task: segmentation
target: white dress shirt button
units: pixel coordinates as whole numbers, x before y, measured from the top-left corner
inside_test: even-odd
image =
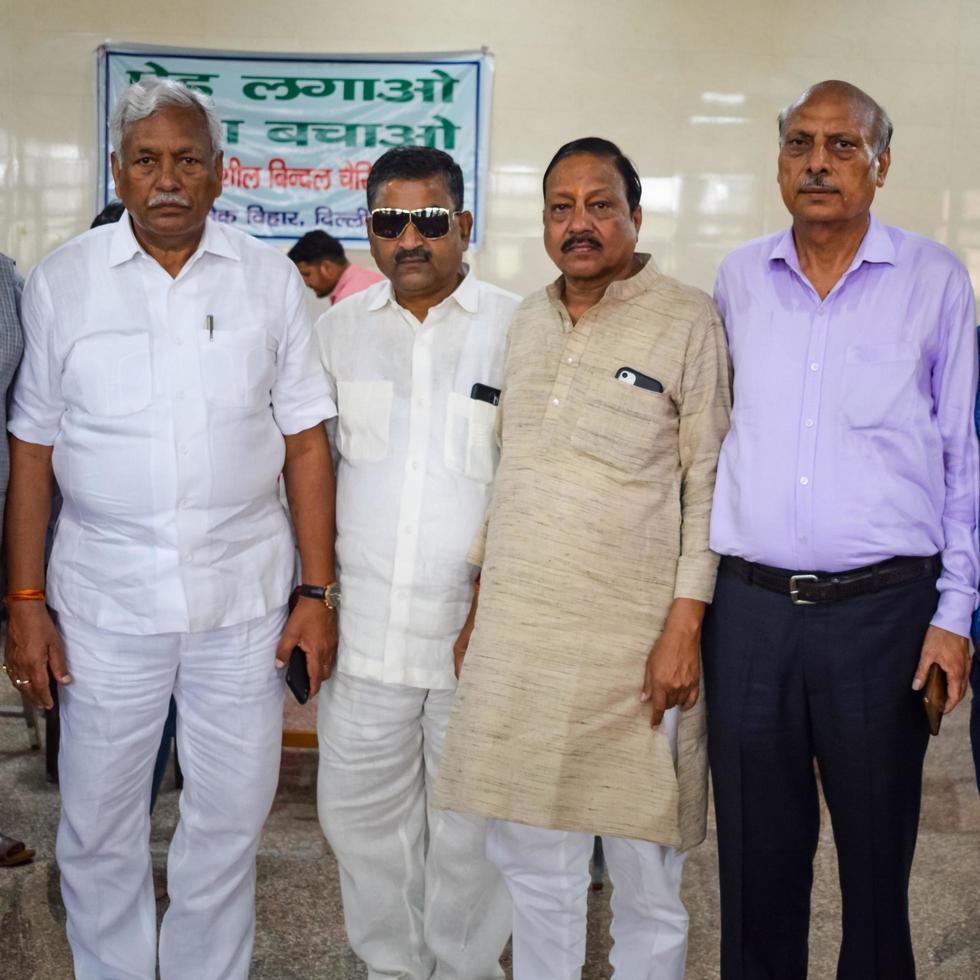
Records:
[[[567,363],[571,365],[575,364],[575,361],[573,357],[569,356],[567,359]]]
[[[807,418],[805,422],[805,426],[808,428],[812,428],[815,424],[813,419],[812,419]]]
[[[808,477],[804,476],[800,476],[800,484],[805,486],[808,485],[809,481]]]
[[[556,397],[552,399],[552,403],[555,407],[560,405],[560,400]]]
[[[810,365],[810,370],[814,372],[818,371],[820,365],[816,362],[812,362]]]

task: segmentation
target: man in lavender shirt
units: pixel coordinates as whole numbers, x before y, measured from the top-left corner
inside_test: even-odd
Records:
[[[839,861],[844,923],[837,980],[907,980],[915,977],[907,897],[920,806],[922,765],[929,735],[919,692],[930,664],[938,663],[949,676],[948,713],[964,695],[970,655],[967,639],[980,571],[977,540],[978,452],[972,412],[978,365],[972,287],[962,264],[941,245],[877,221],[869,208],[890,167],[891,120],[871,97],[845,82],[816,84],[779,115],[778,182],[793,228],[746,244],[727,256],[718,273],[715,296],[725,321],[734,364],[734,412],[719,462],[710,543],[722,558],[714,602],[704,626],[703,652],[720,860],[723,980],[805,978],[812,865],[820,828],[815,759],[833,822]]]

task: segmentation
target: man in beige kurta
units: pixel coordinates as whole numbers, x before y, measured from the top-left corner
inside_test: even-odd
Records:
[[[592,834],[602,834],[613,885],[613,965],[622,977],[682,978],[688,921],[679,897],[682,852],[704,839],[706,807],[705,721],[698,695],[700,620],[713,592],[716,562],[706,543],[718,452],[728,425],[730,402],[726,346],[717,311],[707,295],[660,274],[649,257],[634,252],[641,218],[636,170],[613,144],[591,138],[563,146],[545,173],[545,245],[564,275],[519,307],[510,335],[499,426],[502,454],[487,524],[470,557],[483,567],[471,638],[465,629],[456,646],[465,663],[443,755],[435,805],[492,817],[487,854],[500,866],[514,899],[514,980],[568,980],[579,975],[584,955],[586,897]]]

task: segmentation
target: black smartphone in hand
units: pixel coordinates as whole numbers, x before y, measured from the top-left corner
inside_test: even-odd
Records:
[[[298,645],[293,648],[286,669],[286,683],[299,704],[304,704],[308,702],[310,691],[310,681],[307,668],[306,652]]]
[[[930,730],[931,736],[938,736],[948,695],[948,687],[946,674],[938,663],[933,662],[930,666],[922,692],[923,702]]]

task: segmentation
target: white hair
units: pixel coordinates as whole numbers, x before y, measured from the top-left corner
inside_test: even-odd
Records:
[[[121,95],[114,106],[109,125],[111,147],[116,156],[120,155],[126,131],[132,124],[147,118],[167,107],[196,108],[202,113],[209,133],[213,159],[222,151],[222,127],[213,98],[170,79],[147,76],[129,86]]]

